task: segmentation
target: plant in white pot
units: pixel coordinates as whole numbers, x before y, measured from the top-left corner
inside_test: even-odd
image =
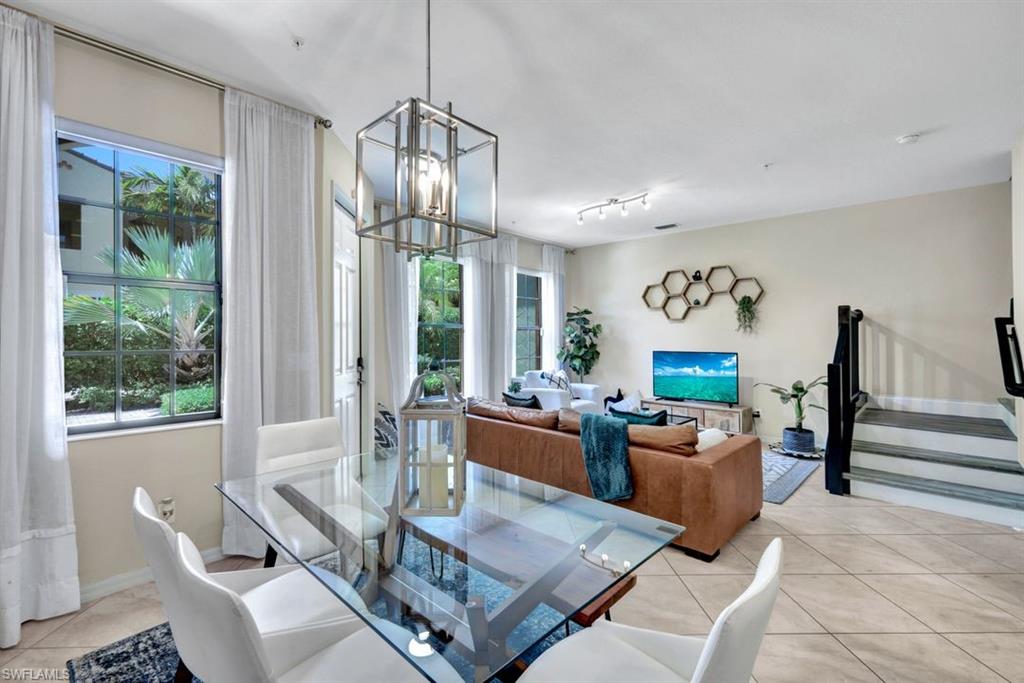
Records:
[[[825,411],[826,409],[820,405],[807,401],[810,390],[818,386],[827,386],[825,375],[815,379],[806,385],[800,380],[795,381],[789,389],[769,383],[758,383],[754,386],[769,386],[772,393],[776,394],[783,405],[792,404],[795,418],[795,426],[785,428],[783,432],[783,449],[790,452],[799,453],[815,453],[815,439],[813,430],[803,428],[803,422],[806,416],[806,409],[813,408]]]

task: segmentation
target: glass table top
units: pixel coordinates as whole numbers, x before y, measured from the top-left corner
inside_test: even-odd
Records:
[[[457,516],[400,515],[396,503],[398,457],[377,453],[336,459],[217,484],[217,489],[255,523],[273,543],[312,574],[430,680],[450,679],[452,668],[463,681],[485,681],[565,624],[574,614],[615,585],[684,531],[683,527],[468,461],[465,500]],[[436,666],[440,656],[451,666]]]

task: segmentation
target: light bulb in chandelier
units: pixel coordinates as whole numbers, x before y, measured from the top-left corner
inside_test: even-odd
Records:
[[[598,219],[600,220],[604,220],[606,219],[606,215],[602,206],[598,211]]]

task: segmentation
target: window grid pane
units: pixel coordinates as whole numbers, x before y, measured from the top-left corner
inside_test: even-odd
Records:
[[[542,326],[541,277],[517,272],[517,303],[516,344],[516,372],[521,376],[525,371],[542,369]]]
[[[128,152],[58,137],[62,256],[65,272],[65,400],[70,433],[215,417],[219,414],[220,295],[220,175],[144,154]]]

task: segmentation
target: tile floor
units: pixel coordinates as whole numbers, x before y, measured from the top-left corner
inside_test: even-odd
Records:
[[[706,634],[718,612],[746,587],[761,552],[774,535],[784,538],[783,584],[754,672],[757,683],[870,681],[934,683],[1005,681],[1024,683],[1024,535],[1008,528],[860,498],[829,496],[824,488],[821,468],[783,505],[766,504],[760,519],[745,528],[712,564],[704,563],[668,549],[640,568],[638,586],[612,610],[615,621],[684,634]],[[154,585],[147,584],[100,599],[72,615],[25,625],[18,649],[0,650],[0,670],[63,669],[66,660],[165,621]],[[228,558],[210,566],[220,572],[260,563],[248,559]]]

